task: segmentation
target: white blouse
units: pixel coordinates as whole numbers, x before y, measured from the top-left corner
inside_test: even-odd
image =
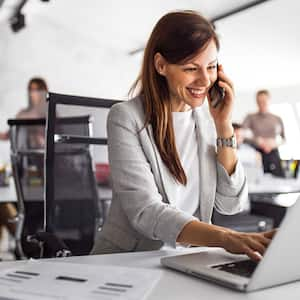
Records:
[[[199,172],[200,168],[199,164],[198,147],[196,132],[196,124],[194,116],[194,110],[190,110],[183,112],[172,112],[174,132],[175,134],[175,140],[178,153],[187,178],[187,186],[177,183],[172,192],[173,200],[177,208],[193,215],[195,214],[199,206],[200,187]]]

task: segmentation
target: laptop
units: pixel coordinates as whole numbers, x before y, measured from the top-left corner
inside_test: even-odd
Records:
[[[281,224],[280,228],[273,239],[260,262],[256,263],[252,261],[245,255],[237,255],[231,254],[222,249],[219,249],[190,254],[165,257],[161,259],[161,265],[213,282],[239,291],[248,292],[300,280],[300,240],[299,235],[300,213],[300,196],[295,204],[289,208]]]

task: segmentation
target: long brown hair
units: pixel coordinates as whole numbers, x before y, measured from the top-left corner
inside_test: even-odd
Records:
[[[167,80],[156,71],[154,61],[154,57],[156,53],[160,53],[168,63],[175,64],[183,63],[197,55],[211,40],[215,41],[217,49],[219,49],[219,43],[218,38],[211,23],[195,11],[178,11],[169,13],[162,17],[155,26],[150,36],[145,49],[141,72],[130,91],[132,93],[136,90],[138,90],[137,94],[142,97],[145,114],[145,128],[148,124],[152,124],[154,139],[162,159],[170,172],[179,183],[186,185],[187,181],[186,175],[180,161],[175,142],[175,138],[172,119],[172,114],[170,98]]]

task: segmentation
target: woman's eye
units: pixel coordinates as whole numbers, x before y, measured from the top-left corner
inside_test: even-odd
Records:
[[[197,71],[197,68],[185,68],[184,71],[189,72],[193,72]]]
[[[217,68],[217,65],[213,65],[208,67],[209,70],[213,70]]]

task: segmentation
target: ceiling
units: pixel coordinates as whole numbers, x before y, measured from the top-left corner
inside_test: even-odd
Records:
[[[37,0],[28,0],[22,11],[25,15],[28,26],[35,26],[35,22],[37,18],[44,18],[44,22],[50,22],[54,28],[57,27],[63,28],[69,34],[75,34],[84,38],[84,40],[89,40],[105,44],[109,47],[130,51],[143,46],[153,26],[162,15],[172,10],[183,9],[191,9],[199,11],[208,18],[212,19],[218,16],[233,10],[259,1],[239,0],[212,0],[208,1],[190,0],[155,0],[149,1],[133,0],[125,1],[113,0],[107,1],[87,0],[83,2],[79,0],[70,1],[66,0],[44,2]],[[0,21],[2,16],[2,24],[8,26],[7,18],[9,14],[22,0],[4,0],[0,12]]]
[[[138,0],[119,1],[79,0],[64,0],[45,2],[38,0],[28,0],[23,10],[26,16],[27,27],[17,33],[12,33],[7,23],[0,24],[0,75],[9,87],[18,75],[24,84],[32,74],[43,74],[50,82],[50,86],[57,91],[104,97],[123,98],[139,71],[142,52],[131,57],[129,53],[144,46],[152,28],[159,18],[167,12],[177,9],[191,9],[199,11],[210,19],[255,1],[243,0],[163,0],[142,1]],[[297,73],[300,67],[299,55],[300,49],[299,17],[300,1],[294,0],[271,0],[245,11],[216,22],[217,30],[221,38],[221,51],[220,56],[225,68],[233,79],[238,89],[252,89],[261,85],[272,86],[298,84],[300,79]],[[5,4],[14,0],[5,0],[1,7],[0,12],[5,10]],[[0,88],[0,95],[5,87]]]

